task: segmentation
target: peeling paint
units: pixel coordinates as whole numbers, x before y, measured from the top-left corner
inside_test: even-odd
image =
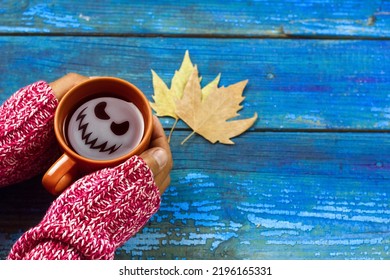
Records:
[[[271,240],[267,242],[268,244],[279,245],[289,245],[293,246],[298,245],[307,245],[328,246],[335,246],[340,245],[353,246],[364,245],[362,244],[374,245],[381,244],[383,240],[383,238],[372,238],[368,239],[334,239],[326,240],[322,239],[316,240],[293,240],[295,241],[287,240],[289,241],[283,240]]]
[[[262,228],[263,226],[264,228],[283,229],[293,229],[305,231],[310,231],[315,227],[307,225],[303,225],[301,222],[295,223],[290,222],[286,221],[281,221],[273,219],[266,219],[258,217],[252,214],[248,215],[248,220],[252,223],[256,225],[260,224]]]
[[[325,121],[323,118],[313,115],[303,115],[287,114],[285,117],[285,119],[289,121],[293,121],[297,123],[310,125],[314,125],[316,127],[326,127]]]
[[[34,6],[33,6],[25,11],[23,14],[23,20],[33,20],[34,18],[38,18],[42,19],[45,24],[48,24],[57,27],[62,28],[66,28],[70,27],[72,28],[76,28],[80,27],[80,23],[79,22],[75,17],[68,15],[63,16],[59,16],[52,12],[48,6],[47,4],[38,4]]]

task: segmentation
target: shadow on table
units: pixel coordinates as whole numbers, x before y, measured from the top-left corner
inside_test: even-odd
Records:
[[[38,176],[34,178],[18,184],[11,185],[6,187],[0,188],[0,233],[13,233],[26,230],[35,225],[41,220],[55,197],[48,193],[42,186],[41,181],[42,176]]]

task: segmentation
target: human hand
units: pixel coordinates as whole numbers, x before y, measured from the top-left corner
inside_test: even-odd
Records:
[[[170,148],[163,129],[158,119],[154,116],[153,131],[149,148],[138,157],[132,157],[125,162],[115,167],[103,169],[85,176],[74,183],[59,196],[50,207],[42,221],[23,235],[12,248],[8,259],[113,259],[115,250],[142,228],[153,214],[158,210],[161,200],[160,196],[170,184],[170,172],[173,164]],[[61,99],[64,94],[74,86],[89,78],[76,74],[69,74],[50,84],[57,98]]]
[[[83,76],[76,73],[68,73],[68,74],[60,78],[53,82],[49,83],[49,84],[53,91],[57,99],[60,100],[65,94],[67,92],[72,88],[77,85],[84,81],[89,79],[89,77]]]
[[[155,115],[153,118],[153,131],[151,141],[148,150],[145,151],[139,156],[144,160],[151,170],[153,174],[155,182],[158,187],[161,194],[166,190],[170,183],[170,173],[173,166],[173,162],[170,147],[161,124]]]

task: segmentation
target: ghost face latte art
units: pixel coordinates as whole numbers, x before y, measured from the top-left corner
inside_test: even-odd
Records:
[[[138,145],[142,139],[144,130],[144,123],[142,114],[134,104],[118,98],[110,97],[102,97],[93,99],[81,104],[70,117],[65,128],[65,134],[68,141],[73,150],[82,156],[96,160],[109,160],[117,158],[128,153]]]

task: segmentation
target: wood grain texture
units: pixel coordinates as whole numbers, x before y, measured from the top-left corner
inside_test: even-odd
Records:
[[[227,149],[214,146],[204,153],[202,140],[198,139],[176,152],[175,181],[166,195],[161,209],[144,231],[126,244],[117,254],[117,258],[127,257],[130,253],[134,258],[183,259],[388,259],[390,238],[389,226],[390,220],[388,189],[388,164],[381,161],[384,157],[377,157],[372,147],[373,135],[349,134],[296,134],[267,133],[263,134],[250,134],[240,138],[238,146]],[[385,154],[389,143],[387,137],[378,137]],[[186,149],[191,149],[194,154],[201,154],[202,158],[187,159]],[[233,150],[242,150],[242,145],[248,151],[238,159]],[[208,165],[200,170],[196,166]],[[352,152],[350,146],[356,147]]]
[[[169,190],[164,194],[161,209],[142,231],[120,248],[116,255],[117,259],[338,259],[389,259],[390,251],[390,201],[389,196],[390,162],[387,156],[390,152],[390,139],[387,134],[355,133],[248,133],[238,139],[235,146],[210,145],[200,137],[195,137],[183,146],[177,141],[188,133],[181,132],[173,138],[172,147],[175,165]],[[37,222],[50,202],[50,197],[40,189],[39,180],[35,179],[25,184],[1,190],[0,223],[1,257],[5,257],[6,251],[23,231]]]
[[[0,85],[0,104],[22,86],[40,79],[51,81],[70,71],[92,76],[99,75],[117,76],[133,82],[151,99],[153,94],[151,68],[169,85],[174,72],[180,66],[185,50],[189,50],[193,63],[197,64],[205,84],[222,73],[221,86],[248,79],[241,117],[250,117],[257,111],[259,119],[251,130],[234,139],[235,145],[212,145],[196,134],[184,146],[179,143],[192,132],[181,122],[173,135],[171,144],[174,161],[171,186],[164,195],[161,209],[138,234],[117,251],[116,259],[390,259],[390,89],[390,42],[390,1],[337,0],[283,1],[180,1],[86,1],[81,2],[20,0],[0,3],[0,68],[3,75]],[[6,257],[12,245],[24,231],[38,223],[54,198],[44,191],[38,177],[23,183],[0,189],[0,259]],[[172,120],[163,117],[162,121],[167,134],[173,124]]]
[[[390,126],[390,90],[388,86],[390,82],[390,41],[293,40],[247,39],[150,38],[74,37],[10,37],[2,36],[0,40],[1,53],[0,60],[3,71],[10,74],[0,86],[0,100],[4,101],[10,94],[21,86],[39,79],[53,80],[71,71],[87,75],[105,75],[121,77],[135,83],[150,99],[153,94],[151,69],[155,70],[169,86],[174,73],[180,66],[185,50],[189,49],[192,62],[197,64],[205,84],[212,81],[220,72],[222,76],[220,84],[226,86],[248,78],[249,82],[244,92],[246,98],[243,104],[245,109],[241,111],[242,117],[251,117],[256,111],[260,116],[255,125],[255,129],[317,129],[388,130]],[[169,128],[172,124],[172,120],[163,123]]]
[[[390,5],[388,1],[375,0],[371,1],[358,0],[290,1],[265,0],[205,1],[192,0],[178,1],[161,0],[149,1],[84,1],[80,2],[63,0],[57,1],[52,1],[22,0],[24,1],[3,1],[0,10],[0,33],[63,33],[104,34],[151,35],[161,34],[166,36],[175,35],[210,36],[275,36],[279,37],[294,36],[340,36],[389,37],[390,31]]]

